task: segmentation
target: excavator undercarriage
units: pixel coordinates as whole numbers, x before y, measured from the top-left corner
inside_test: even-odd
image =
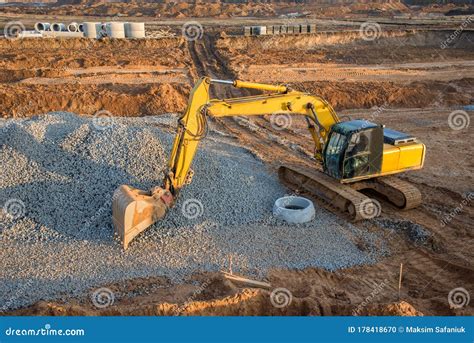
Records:
[[[278,170],[280,180],[291,189],[296,192],[304,192],[308,193],[322,201],[326,204],[335,212],[341,213],[348,219],[352,221],[356,221],[373,218],[379,215],[381,210],[380,204],[360,191],[368,189],[372,190],[383,196],[391,203],[402,210],[414,208],[421,204],[421,194],[418,189],[407,182],[393,176],[382,177],[358,182],[353,184],[343,184],[320,171],[303,166],[283,165]]]

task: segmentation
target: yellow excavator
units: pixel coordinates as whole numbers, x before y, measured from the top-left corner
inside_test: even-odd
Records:
[[[303,116],[308,124],[308,129],[314,143],[314,155],[317,161],[322,164],[322,170],[295,165],[282,165],[279,169],[280,179],[289,187],[312,194],[354,221],[366,218],[364,205],[370,204],[371,198],[360,191],[368,189],[383,195],[392,203],[403,210],[413,208],[421,204],[421,194],[415,186],[391,175],[411,170],[421,169],[424,163],[425,145],[412,136],[363,120],[341,121],[331,106],[322,98],[294,90],[284,85],[272,85],[239,81],[216,80],[204,76],[194,85],[185,113],[179,118],[177,131],[163,184],[148,191],[139,190],[126,185],[120,186],[113,195],[113,222],[115,230],[126,250],[133,238],[160,219],[164,217],[167,211],[176,201],[180,189],[191,182],[193,175],[191,165],[200,141],[207,134],[207,117],[253,116],[278,113],[279,114]],[[259,95],[227,99],[210,99],[210,84],[223,84],[239,88],[253,89],[270,92]]]

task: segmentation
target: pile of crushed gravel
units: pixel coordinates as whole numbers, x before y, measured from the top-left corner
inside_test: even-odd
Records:
[[[0,121],[0,209],[0,259],[2,263],[0,275],[0,311],[28,305],[43,299],[62,299],[83,294],[100,285],[136,277],[165,276],[177,283],[196,271],[216,271],[224,268],[231,254],[233,262],[233,270],[247,275],[262,276],[272,267],[303,268],[312,266],[326,268],[330,270],[373,262],[383,253],[378,237],[348,224],[327,211],[316,207],[316,218],[309,223],[291,226],[272,217],[272,207],[275,200],[287,193],[274,175],[269,174],[262,162],[224,135],[213,130],[202,144],[194,162],[195,177],[192,184],[182,191],[178,203],[165,218],[134,240],[125,253],[113,235],[111,220],[111,199],[114,191],[121,183],[144,189],[161,184],[176,120],[173,115],[142,118],[115,118],[106,124],[72,114],[56,112],[29,119]],[[363,241],[368,248],[362,251],[353,243]]]

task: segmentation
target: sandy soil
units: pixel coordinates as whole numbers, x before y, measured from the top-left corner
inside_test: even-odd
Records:
[[[83,0],[74,5],[70,5],[71,1],[61,1],[55,6],[48,8],[39,8],[31,7],[24,9],[14,7],[3,10],[12,13],[22,13],[40,14],[45,13],[57,15],[75,15],[78,11],[78,6],[83,6],[81,12],[85,15],[116,16],[128,15],[132,16],[165,17],[221,17],[226,18],[238,16],[273,16],[278,13],[292,13],[298,11],[310,13],[317,10],[320,15],[341,15],[341,7],[336,4],[329,4],[325,3],[310,5],[295,9],[294,4],[281,2],[266,3],[236,4],[223,3],[219,1],[212,3],[185,3],[181,2],[164,4],[156,3],[131,2],[123,3],[105,3],[101,1]],[[342,7],[344,13],[355,13],[366,14],[370,11],[376,11],[387,14],[409,12],[408,8],[403,4],[386,1],[370,5],[355,3]]]
[[[186,45],[182,39],[134,41],[92,41],[84,39],[54,40],[40,41],[32,39],[10,41],[6,40],[0,41],[0,54],[2,58],[0,65],[0,88],[3,95],[0,100],[2,106],[1,115],[5,117],[22,117],[45,112],[62,110],[92,115],[99,110],[106,110],[115,115],[127,115],[131,116],[183,111],[185,107],[190,86],[189,66],[191,59],[186,49],[181,48]]]
[[[400,83],[410,83],[416,81],[450,81],[465,78],[474,78],[474,61],[446,61],[426,63],[412,63],[380,65],[364,65],[356,66],[340,64],[319,64],[307,63],[300,65],[252,65],[239,73],[241,79],[255,78],[265,82],[277,82],[281,83],[285,82],[289,83],[311,81],[365,82],[380,81],[390,81]],[[274,70],[270,74],[269,70]]]
[[[0,8],[0,12],[11,14],[24,14],[66,16],[75,16],[80,15],[85,16],[120,17],[129,16],[133,17],[166,18],[208,17],[221,18],[248,17],[268,17],[297,13],[302,16],[309,17],[318,17],[356,18],[376,15],[382,17],[404,16],[408,18],[415,17],[425,17],[426,13],[448,14],[455,12],[459,14],[466,13],[471,8],[469,5],[439,4],[415,8],[411,8],[402,3],[389,0],[368,2],[352,1],[316,1],[309,3],[296,5],[290,2],[278,1],[267,1],[263,3],[240,3],[235,4],[218,1],[211,3],[205,3],[201,2],[195,3],[177,2],[159,3],[136,1],[128,1],[127,3],[105,2],[98,0],[81,0],[77,1],[65,0],[43,7],[33,6],[23,7],[9,6],[4,8]]]
[[[461,44],[446,50],[438,48],[444,36],[411,36],[411,45],[405,44],[406,33],[397,33],[369,46],[353,36],[325,39],[305,37],[291,45],[287,38],[275,39],[265,45],[267,38],[256,40],[205,35],[203,40],[188,43],[179,49],[181,58],[174,58],[165,64],[160,58],[137,63],[131,60],[129,65],[161,66],[174,69],[187,67],[188,80],[202,74],[227,80],[241,75],[256,81],[275,77],[274,82],[285,82],[286,72],[295,88],[307,90],[325,97],[340,110],[340,116],[368,119],[414,135],[427,145],[426,167],[422,170],[401,176],[417,186],[423,194],[424,204],[419,208],[401,213],[382,199],[383,211],[381,218],[357,224],[359,229],[383,234],[388,242],[391,254],[376,264],[332,272],[314,268],[302,270],[272,270],[265,279],[275,288],[284,287],[292,293],[292,302],[281,310],[271,305],[271,291],[238,287],[216,274],[196,273],[187,283],[176,285],[162,278],[138,279],[110,285],[96,285],[110,288],[115,294],[115,304],[104,309],[94,307],[89,296],[72,299],[66,302],[42,302],[9,314],[67,315],[373,315],[474,315],[473,304],[457,310],[448,304],[448,293],[456,287],[474,290],[473,253],[471,247],[474,242],[472,201],[465,201],[472,190],[472,127],[457,131],[449,128],[448,115],[460,106],[472,103],[472,45]],[[225,119],[212,121],[213,129],[231,135],[240,144],[262,158],[273,172],[281,162],[296,161],[308,163],[306,151],[310,151],[309,138],[305,132],[304,123],[295,120],[290,128],[279,131],[270,126],[268,117],[245,120]],[[57,84],[65,102],[47,107],[53,96],[47,90],[51,85],[29,84],[20,81],[37,76],[28,75],[0,85],[8,90],[8,102],[1,103],[5,116],[11,116],[14,109],[22,103],[21,97],[13,98],[15,91],[25,89],[27,95],[37,94],[40,105],[30,112],[53,107],[81,109],[99,89],[106,93],[111,106],[127,88],[131,94],[118,106],[132,109],[130,115],[147,114],[139,104],[146,104],[152,96],[144,97],[140,87],[132,84],[90,85]],[[166,99],[166,92],[152,87],[168,87],[166,91],[178,93],[184,107],[189,83],[141,85],[162,99]],[[247,95],[251,93],[215,87],[213,94],[220,97]],[[73,87],[85,87],[94,91],[71,103],[71,94],[76,94]],[[430,234],[428,240],[418,241],[414,228],[422,226]],[[17,56],[15,68],[21,69],[20,55],[4,48],[1,54]],[[403,264],[402,289],[398,290],[400,264]],[[44,51],[39,59],[56,61]],[[395,40],[401,48],[386,50]],[[165,109],[166,103],[156,105],[157,112]],[[443,219],[454,212],[455,216],[444,224]],[[104,67],[115,63],[91,62]],[[95,50],[112,53],[106,46]],[[96,96],[96,102],[104,101],[102,96]],[[301,79],[296,68],[303,68]],[[326,206],[313,198],[319,206]]]

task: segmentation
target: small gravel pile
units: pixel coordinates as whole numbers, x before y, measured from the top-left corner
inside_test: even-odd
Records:
[[[396,220],[387,218],[381,219],[376,218],[375,220],[380,227],[396,232],[400,232],[404,234],[407,238],[409,240],[419,245],[423,245],[429,242],[432,237],[431,233],[422,226],[416,223],[410,221],[404,220]]]
[[[225,267],[230,255],[233,261],[233,270],[251,276],[263,276],[269,268],[278,267],[290,268],[321,267],[330,270],[374,262],[383,253],[378,237],[346,223],[329,212],[316,207],[316,218],[309,223],[291,226],[272,217],[272,207],[275,200],[287,193],[274,175],[269,174],[263,163],[247,151],[239,147],[227,136],[213,130],[201,144],[194,163],[195,176],[192,183],[182,191],[178,202],[165,218],[136,238],[125,253],[113,235],[111,220],[111,199],[114,191],[121,183],[144,189],[161,184],[172,141],[176,116],[137,118],[114,118],[105,123],[68,113],[57,112],[29,119],[0,121],[0,209],[0,258],[2,262],[0,273],[0,311],[31,304],[42,299],[65,299],[83,294],[100,285],[136,277],[165,276],[177,283],[197,271],[217,271]],[[362,241],[368,248],[361,252],[354,243]]]

